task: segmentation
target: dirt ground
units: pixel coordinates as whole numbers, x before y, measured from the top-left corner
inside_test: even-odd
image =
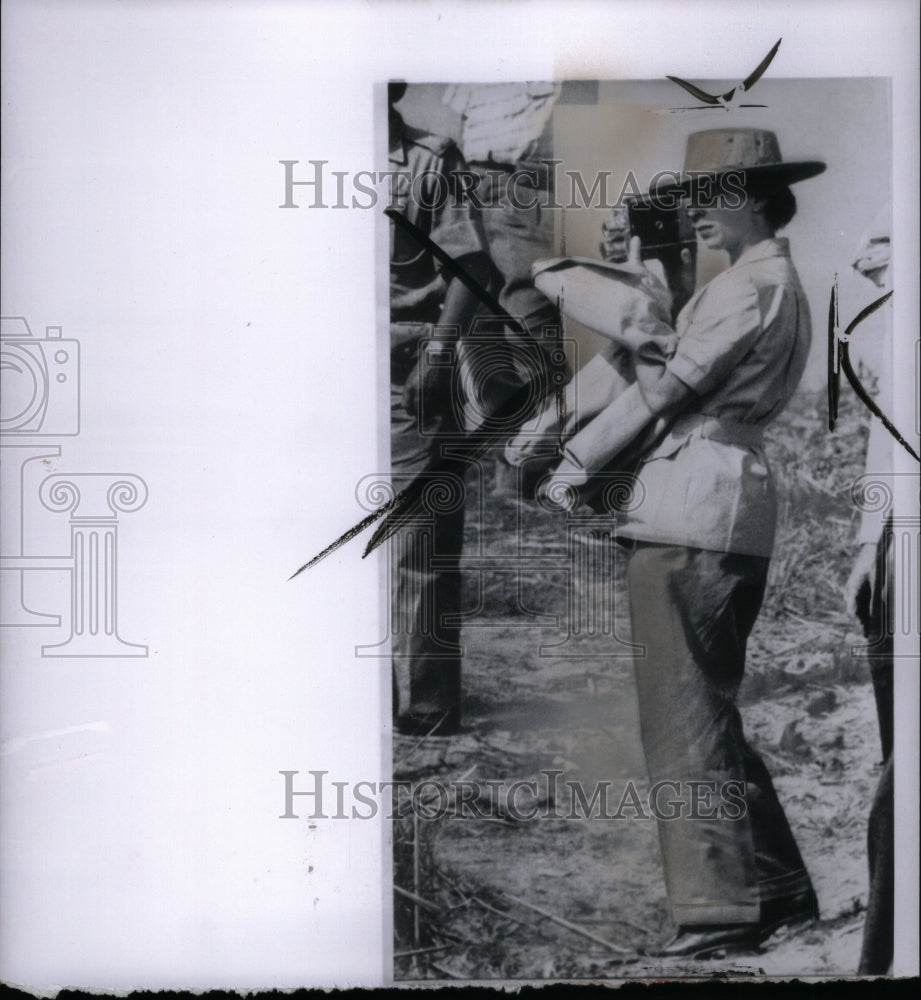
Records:
[[[394,822],[395,978],[399,980],[618,979],[695,975],[840,976],[856,973],[866,897],[866,818],[880,768],[880,747],[866,658],[854,650],[862,641],[844,610],[840,591],[850,569],[857,519],[850,488],[860,471],[866,430],[856,407],[844,411],[835,436],[823,431],[821,398],[802,396],[778,422],[768,452],[785,498],[765,605],[752,636],[740,704],[748,738],[765,758],[815,884],[822,913],[819,922],[777,935],[752,955],[702,961],[652,959],[641,952],[671,935],[655,820],[628,811],[621,819],[548,817],[517,821],[483,806],[484,818],[403,819]],[[481,490],[472,482],[465,553],[489,567],[465,576],[466,606],[473,611],[464,627],[465,732],[454,739],[394,740],[394,774],[412,781],[498,781],[496,796],[517,779],[538,781],[538,809],[569,815],[573,797],[562,783],[548,802],[544,770],[561,771],[559,782],[611,782],[611,812],[629,780],[644,798],[649,786],[639,739],[622,558],[615,558],[613,572],[596,574],[577,596],[599,610],[594,633],[569,636],[567,553],[578,550],[610,567],[608,541],[497,488],[488,470]],[[607,601],[614,612],[609,622],[602,613]]]

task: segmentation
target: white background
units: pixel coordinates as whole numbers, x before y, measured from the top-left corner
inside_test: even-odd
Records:
[[[769,73],[778,76],[893,76],[896,247],[917,247],[917,11],[915,3],[626,3],[33,3],[3,5],[3,315],[24,315],[36,333],[53,324],[81,342],[83,406],[81,436],[65,441],[53,471],[134,472],[150,486],[148,505],[121,520],[120,630],[125,639],[150,645],[148,659],[47,659],[39,654],[49,630],[3,628],[2,979],[31,986],[258,988],[380,983],[386,970],[385,827],[373,822],[282,820],[282,770],[327,769],[334,780],[380,779],[389,768],[380,727],[389,683],[386,662],[354,659],[353,646],[382,639],[378,566],[353,543],[292,583],[288,574],[361,516],[353,497],[357,480],[379,468],[375,336],[375,211],[282,210],[282,159],[325,159],[339,171],[375,168],[373,85],[393,76],[417,81],[576,78],[739,80],[782,35],[783,45]],[[906,853],[917,858],[917,750],[910,721],[901,729],[897,791]],[[896,252],[896,329],[917,330],[916,257]],[[905,900],[898,927],[909,946],[896,968],[916,970],[917,905]],[[916,706],[917,674],[901,670],[896,704]]]

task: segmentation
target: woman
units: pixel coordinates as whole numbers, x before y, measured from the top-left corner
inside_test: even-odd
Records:
[[[797,210],[789,185],[823,171],[824,163],[783,163],[774,133],[751,129],[721,129],[689,136],[685,172],[694,178],[653,194],[683,197],[700,246],[727,252],[730,266],[691,298],[677,318],[674,354],[643,374],[634,391],[634,427],[657,421],[671,424],[667,434],[644,457],[637,474],[637,502],[617,529],[632,550],[628,574],[633,640],[646,648],[636,667],[642,738],[651,782],[659,791],[660,810],[659,833],[675,936],[654,954],[705,957],[723,950],[756,946],[782,925],[818,915],[815,893],[765,765],[745,740],[736,699],[744,668],[746,642],[761,607],[774,537],[776,502],[772,478],[761,444],[763,430],[784,408],[798,385],[806,363],[811,336],[808,306],[785,241],[776,235]],[[729,808],[740,788],[743,808]],[[638,264],[639,250],[634,239],[630,257]]]

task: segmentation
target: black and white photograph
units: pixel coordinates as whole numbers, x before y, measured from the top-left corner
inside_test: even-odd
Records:
[[[391,83],[387,93],[389,168],[394,172],[389,263],[391,454],[395,502],[378,534],[390,546],[394,744],[394,969],[399,979],[600,979],[742,971],[770,975],[883,975],[891,968],[893,923],[891,551],[902,524],[890,511],[895,448],[917,449],[884,421],[891,373],[889,88],[886,80],[749,80],[707,104],[707,85],[581,81],[431,85]],[[840,317],[874,306],[843,356],[825,313],[832,293]],[[871,884],[866,897],[868,814]]]
[[[918,977],[919,573],[919,11],[907,0],[849,3],[496,0],[313,0],[9,0],[2,5],[2,292],[0,302],[0,982],[31,995],[477,986],[500,990],[555,984],[896,981]]]

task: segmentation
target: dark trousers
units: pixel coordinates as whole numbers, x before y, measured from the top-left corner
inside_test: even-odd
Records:
[[[460,558],[464,534],[465,465],[450,465],[425,493],[420,511],[390,540],[391,566],[391,627],[394,685],[394,711],[406,711],[419,716],[443,716],[448,724],[456,724],[460,717],[461,683],[461,651],[457,621],[461,600]],[[400,491],[441,457],[443,447],[450,444],[454,423],[449,416],[432,423],[407,414],[402,405],[402,383],[391,384],[391,443],[392,477],[395,489]]]
[[[651,783],[666,782],[667,795],[684,809],[678,818],[657,821],[672,919],[679,926],[759,922],[761,902],[791,896],[811,889],[811,882],[766,767],[745,738],[736,699],[744,671],[746,643],[763,601],[769,559],[688,548],[638,543],[629,563],[628,580],[633,641],[645,645],[645,655],[637,661],[636,674],[642,739]],[[742,789],[743,808],[718,808],[727,800],[726,790]],[[700,808],[700,787],[705,789],[707,808]]]
[[[869,893],[859,969],[861,975],[886,975],[892,964],[894,939],[894,855],[893,702],[893,662],[892,593],[893,579],[892,522],[886,525],[878,546],[875,586],[858,595],[858,612],[869,646],[868,653],[877,711],[884,764],[870,812],[867,837],[869,872]]]

